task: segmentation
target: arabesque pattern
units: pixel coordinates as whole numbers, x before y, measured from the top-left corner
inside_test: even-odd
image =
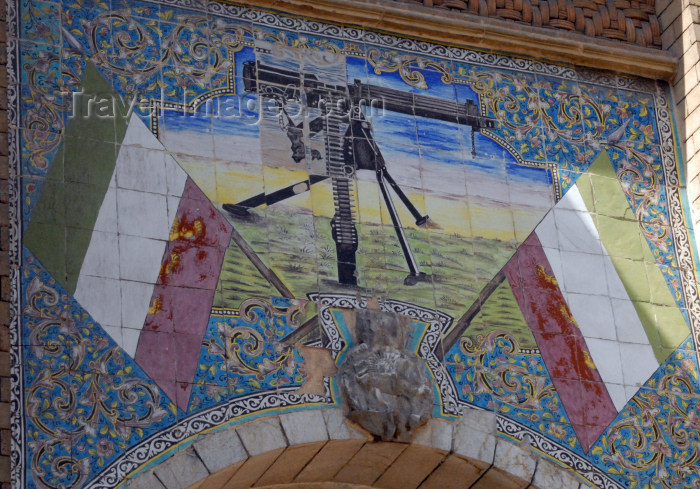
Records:
[[[202,433],[270,415],[343,404],[333,372],[354,345],[345,314],[377,296],[381,309],[410,317],[410,353],[420,359],[434,384],[433,416],[454,422],[464,406],[496,413],[499,437],[530,441],[535,449],[599,488],[674,488],[700,485],[696,460],[700,315],[694,251],[665,84],[420,41],[217,2],[202,4],[178,0],[110,3],[30,0],[11,3],[10,82],[13,282],[15,316],[12,324],[14,488],[113,488],[194,443]],[[628,40],[647,39],[647,27],[623,19]],[[444,1],[441,6],[468,11],[481,3]],[[598,16],[584,12],[583,30],[598,29]],[[600,28],[618,30],[627,7],[615,5],[618,24]]]

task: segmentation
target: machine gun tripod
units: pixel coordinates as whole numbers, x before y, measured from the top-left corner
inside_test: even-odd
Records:
[[[421,272],[404,231],[389,188],[393,190],[420,227],[429,222],[429,217],[420,213],[387,170],[384,158],[372,135],[372,128],[361,108],[370,100],[381,100],[383,109],[471,126],[472,133],[481,129],[495,127],[495,119],[479,115],[478,107],[470,100],[463,103],[366,84],[356,79],[353,84],[323,82],[314,74],[293,72],[288,70],[251,61],[244,63],[243,78],[246,91],[258,93],[262,98],[274,100],[279,110],[280,125],[292,144],[292,159],[298,163],[306,157],[302,124],[296,125],[286,111],[286,104],[292,100],[312,108],[320,109],[321,115],[309,122],[310,135],[324,133],[326,173],[322,175],[310,175],[308,180],[299,182],[269,194],[262,193],[234,204],[224,204],[223,209],[233,216],[243,218],[249,215],[248,209],[265,204],[270,205],[309,190],[312,185],[330,178],[334,195],[335,213],[331,221],[331,233],[335,242],[339,283],[357,286],[356,257],[358,239],[351,196],[354,184],[353,176],[356,170],[373,170],[409,271],[404,281],[404,285],[413,285],[430,277]]]

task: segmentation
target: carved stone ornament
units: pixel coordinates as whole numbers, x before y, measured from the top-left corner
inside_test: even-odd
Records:
[[[347,417],[382,440],[409,442],[416,429],[426,423],[431,416],[434,401],[433,382],[427,372],[425,362],[412,351],[406,348],[410,335],[411,321],[409,317],[389,312],[380,311],[376,300],[371,300],[367,309],[349,310],[345,315],[346,322],[353,332],[355,343],[340,366],[337,377],[342,395],[348,407]]]

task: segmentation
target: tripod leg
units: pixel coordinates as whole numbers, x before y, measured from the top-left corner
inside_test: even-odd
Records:
[[[384,172],[381,170],[377,170],[377,180],[382,193],[382,197],[386,204],[400,245],[410,271],[410,276],[418,277],[420,274],[417,263],[413,255],[402,227],[401,228],[401,223],[388,189],[384,181]],[[408,285],[413,285],[415,281],[411,283],[404,282]]]
[[[363,140],[365,141],[373,153],[373,160],[378,176],[381,172],[382,178],[386,179],[389,184],[409,211],[413,216],[417,225],[420,226],[426,223],[429,217],[428,215],[423,216],[412,203],[387,171],[383,156],[367,127],[360,126],[361,131],[364,136]],[[378,179],[382,184],[379,175]],[[361,124],[367,124],[365,121]]]
[[[420,226],[424,224],[428,221],[429,217],[428,215],[421,215],[420,213],[387,171],[386,167],[382,167],[381,171],[384,177],[406,207],[413,216],[415,220],[416,225]]]

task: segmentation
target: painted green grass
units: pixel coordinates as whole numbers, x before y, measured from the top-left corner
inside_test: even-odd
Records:
[[[359,248],[357,253],[358,287],[347,287],[338,283],[335,247],[330,230],[330,220],[305,214],[297,214],[268,209],[255,211],[255,222],[237,220],[231,222],[258,254],[265,264],[272,269],[297,298],[305,298],[309,292],[339,292],[386,297],[440,310],[458,319],[477,298],[480,291],[508,260],[515,250],[515,244],[479,238],[466,238],[425,230],[406,230],[406,235],[420,269],[428,277],[412,286],[403,285],[408,268],[392,225],[358,224]],[[233,242],[227,251],[214,303],[215,307],[238,307],[242,301],[252,297],[268,297],[280,295],[258,272],[247,258]],[[523,346],[532,345],[531,335],[518,333],[523,324],[519,309],[506,284],[496,291],[468,331],[469,335],[483,334],[484,330],[503,329],[514,333]],[[315,313],[310,306],[304,317]]]
[[[536,342],[524,318],[511,289],[510,285],[506,281],[500,285],[483,305],[479,314],[475,317],[464,335],[476,340],[478,336],[484,336],[495,330],[504,331],[515,337],[521,348],[537,348]]]

